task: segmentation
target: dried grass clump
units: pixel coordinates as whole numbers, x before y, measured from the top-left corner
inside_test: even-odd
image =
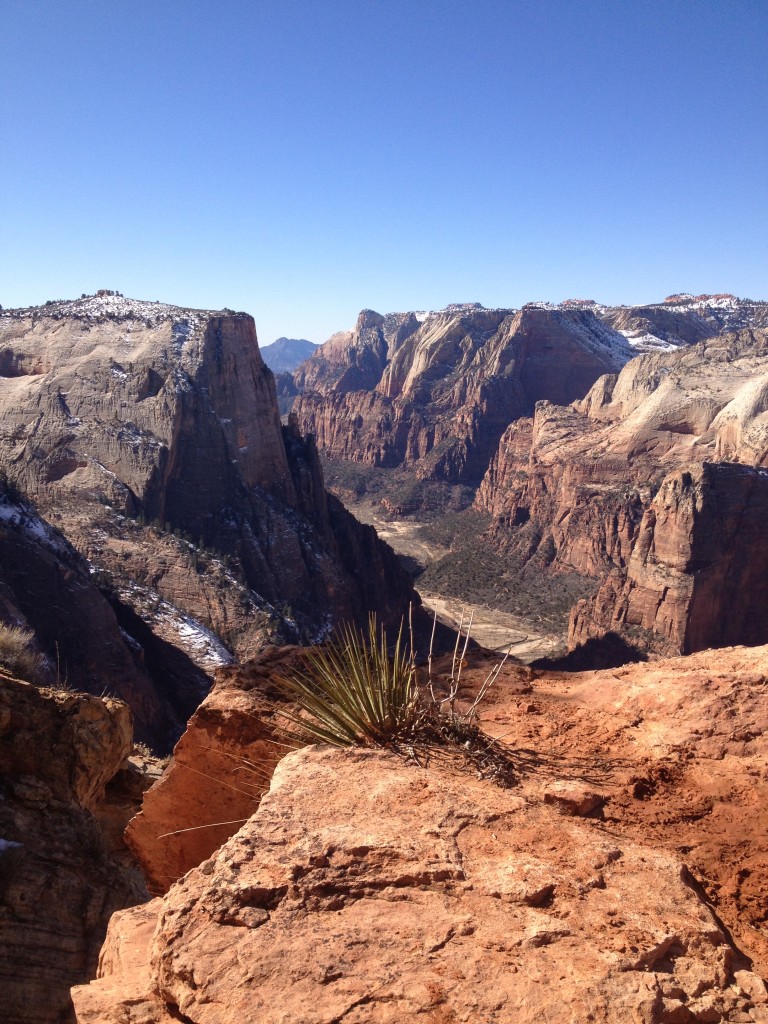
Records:
[[[323,742],[335,746],[384,746],[422,763],[439,754],[458,754],[482,776],[508,785],[514,778],[512,759],[504,747],[479,729],[477,707],[488,689],[498,677],[506,657],[488,676],[472,704],[464,711],[457,704],[461,670],[469,639],[468,626],[462,653],[458,654],[462,635],[458,633],[446,695],[439,697],[431,674],[432,652],[430,644],[427,685],[419,688],[412,632],[409,646],[404,643],[402,625],[390,656],[386,631],[370,616],[367,633],[348,623],[342,626],[334,643],[308,652],[304,657],[305,670],[277,680],[278,685],[295,709],[279,712],[286,722],[285,737],[295,747],[311,742]]]
[[[34,637],[33,632],[19,627],[0,623],[0,667],[10,674],[27,681],[34,681],[40,668],[40,657],[29,649]]]

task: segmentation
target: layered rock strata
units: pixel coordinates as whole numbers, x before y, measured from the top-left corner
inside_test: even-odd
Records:
[[[184,676],[184,665],[167,663],[179,651],[204,671],[203,686],[214,667],[235,656],[250,656],[275,637],[315,640],[343,618],[364,620],[370,610],[398,620],[415,597],[391,550],[326,495],[316,451],[293,427],[280,427],[273,377],[260,357],[252,318],[244,314],[199,311],[103,294],[29,309],[0,311],[0,464],[17,487],[35,499],[41,512],[91,561],[93,579],[110,592],[120,624],[152,671],[157,688]]]
[[[663,349],[692,344],[720,335],[745,328],[768,327],[768,303],[738,298],[732,294],[722,293],[713,295],[701,295],[681,294],[668,296],[663,302],[641,306],[595,307],[598,316],[626,336],[630,344],[639,350]]]
[[[303,430],[315,433],[320,448],[331,457],[385,467],[410,464],[422,477],[477,484],[506,425],[520,416],[530,415],[537,399],[563,404],[582,398],[599,374],[617,371],[634,353],[663,351],[691,345],[742,328],[756,328],[768,326],[768,304],[716,294],[712,296],[673,296],[658,305],[609,307],[587,300],[571,300],[558,305],[531,302],[521,310],[487,310],[477,304],[449,307],[442,312],[381,314],[368,310],[361,312],[354,330],[336,334],[295,371],[293,385],[283,384],[286,406],[295,390],[302,396],[293,403]]]
[[[763,561],[762,470],[768,454],[768,332],[744,331],[672,353],[640,356],[618,374],[600,378],[584,399],[567,408],[539,402],[533,418],[518,421],[507,429],[476,497],[477,507],[495,517],[489,537],[499,548],[527,559],[538,553],[552,573],[568,567],[598,579],[609,576],[596,599],[581,606],[572,621],[572,643],[612,630],[650,629],[639,642],[668,653],[701,649],[714,643],[765,642],[762,589],[758,584],[752,610],[735,597],[738,575]],[[709,465],[716,462],[748,464],[754,469]],[[625,583],[635,596],[624,593]]]
[[[94,975],[98,953],[112,911],[147,899],[138,871],[125,868],[111,855],[97,816],[106,810],[105,790],[132,748],[132,728],[128,707],[119,701],[62,691],[41,690],[30,684],[0,674],[0,988],[3,994],[1,1015],[5,1024],[61,1024],[72,1019],[69,987]]]
[[[660,648],[659,638],[668,640],[668,651],[688,652],[736,643],[759,644],[768,640],[768,521],[768,472],[738,465],[707,463],[669,474],[643,516],[624,572],[609,575],[594,597],[580,602],[572,611],[569,638],[572,646],[609,633],[631,632],[633,627],[656,634],[651,645]]]
[[[302,394],[293,405],[302,431],[313,433],[321,450],[331,457],[387,467],[408,463],[422,476],[457,483],[480,481],[504,428],[515,418],[530,413],[538,398],[564,403],[582,396],[600,374],[619,370],[632,353],[624,338],[598,320],[592,311],[544,309],[532,306],[519,311],[460,308],[428,315],[361,313],[354,331],[337,334],[296,371],[295,382]]]

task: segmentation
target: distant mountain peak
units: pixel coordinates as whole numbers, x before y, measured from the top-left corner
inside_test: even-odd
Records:
[[[261,354],[265,363],[275,374],[284,373],[292,373],[303,361],[311,356],[318,346],[306,339],[297,339],[281,337],[269,345],[261,347]]]

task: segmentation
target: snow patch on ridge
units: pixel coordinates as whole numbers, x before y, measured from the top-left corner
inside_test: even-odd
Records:
[[[624,336],[632,347],[644,352],[653,351],[672,351],[678,349],[680,345],[662,339],[652,334],[634,330],[621,330],[617,331]]]
[[[573,315],[573,311],[555,310],[556,314],[563,318],[568,327],[569,332],[578,336],[584,349],[598,355],[608,355],[614,363],[617,369],[621,369],[626,362],[635,354],[625,337],[597,317],[588,314],[584,323],[584,315]]]
[[[0,309],[0,318],[11,319],[49,317],[55,319],[70,318],[92,323],[107,321],[138,321],[150,326],[156,326],[161,323],[171,321],[173,325],[174,340],[182,344],[189,339],[211,315],[220,316],[233,315],[231,310],[210,311],[187,308],[157,301],[147,301],[128,298],[116,292],[104,291],[74,300],[53,300],[42,305],[17,309]]]
[[[48,524],[39,517],[28,507],[12,504],[5,498],[0,498],[0,522],[23,533],[31,539],[39,543],[59,556],[68,557],[72,552],[67,542]]]

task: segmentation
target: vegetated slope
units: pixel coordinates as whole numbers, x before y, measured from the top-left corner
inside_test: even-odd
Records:
[[[619,630],[640,647],[683,652],[721,643],[766,641],[765,595],[758,581],[768,565],[765,467],[768,449],[768,330],[746,330],[669,353],[639,356],[618,375],[601,378],[582,401],[566,407],[540,402],[532,419],[522,419],[508,428],[478,493],[475,505],[495,519],[488,535],[498,549],[524,560],[544,551],[552,573],[572,569],[599,580],[616,570],[596,599],[572,616],[571,643]],[[746,612],[747,593],[752,595],[754,614]]]
[[[301,363],[310,357],[318,346],[305,339],[294,339],[282,337],[269,345],[263,346],[260,349],[263,360],[275,375],[282,373],[291,373],[297,369]]]
[[[260,357],[252,317],[242,314],[193,310],[103,293],[80,300],[0,313],[0,463],[14,483],[90,562],[93,578],[110,591],[122,610],[120,624],[145,650],[152,634],[182,650],[206,671],[230,656],[251,654],[273,638],[319,638],[340,618],[364,619],[370,609],[387,619],[399,619],[414,596],[390,549],[379,542],[373,530],[357,523],[325,489],[316,451],[294,427],[280,427],[272,375]]]
[[[197,847],[198,867],[184,857],[174,865],[179,877],[164,897],[114,917],[104,949],[100,979],[73,991],[78,1024],[97,1024],[140,1009],[147,1024],[183,1019],[199,1024],[255,1020],[269,1024],[313,1021],[494,1020],[501,1024],[563,1019],[618,1024],[628,1021],[760,1021],[767,1002],[768,949],[764,929],[766,885],[766,676],[768,649],[735,649],[602,673],[549,674],[506,663],[480,710],[483,728],[504,738],[518,771],[514,786],[504,789],[465,770],[443,750],[417,758],[382,750],[309,747],[276,762],[268,738],[275,706],[270,699],[270,674],[286,666],[263,661],[223,675],[184,743],[207,752],[208,771],[196,796],[213,811],[227,778],[225,764],[239,744],[257,768],[273,778],[265,796],[261,773],[252,810],[242,800],[234,817],[248,818],[220,849]],[[169,801],[160,784],[149,793],[157,833],[182,827],[197,803],[180,770],[169,778],[178,799]],[[460,699],[464,706],[474,697],[494,662],[472,653],[464,666]],[[154,852],[147,829],[144,855],[164,870],[172,868],[162,843]]]

